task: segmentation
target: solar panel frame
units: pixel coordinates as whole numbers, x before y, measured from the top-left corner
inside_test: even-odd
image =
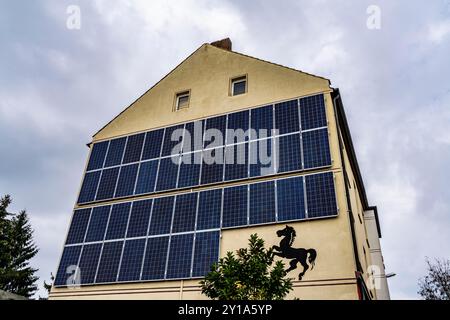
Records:
[[[142,237],[147,235],[148,228],[150,221],[153,204],[153,199],[145,199],[147,200],[134,201],[132,206],[127,229],[126,237],[129,238]]]
[[[138,172],[139,168],[139,164],[135,164],[125,165],[120,168],[120,171],[114,196],[115,198],[129,196],[134,194],[135,186]]]
[[[152,211],[149,229],[148,234],[149,236],[154,235],[169,234],[171,229],[175,196],[167,196],[165,197],[157,198],[152,201],[154,201]]]
[[[209,229],[220,228],[221,222],[223,188],[219,188],[215,189],[212,189],[199,192],[199,199],[197,211],[196,226],[196,230],[205,230]]]
[[[164,140],[161,152],[161,157],[174,156],[179,155],[181,152],[183,144],[184,124],[180,124],[178,125],[170,126],[165,129]],[[177,131],[178,129],[181,136],[179,141],[174,141],[172,140],[172,136],[175,132],[179,132]],[[178,148],[174,148],[179,145],[180,147]]]
[[[302,132],[302,142],[303,148],[304,164],[303,168],[307,169],[325,167],[331,165],[331,156],[329,143],[328,130],[327,128],[322,128],[324,129],[313,130]]]
[[[142,151],[146,133],[140,133],[138,134],[132,135],[128,137],[127,142],[124,153],[122,164],[126,164],[138,162],[141,160]]]
[[[83,243],[84,241],[88,226],[91,213],[91,208],[87,208],[85,209],[78,209],[74,211],[72,219],[66,239],[66,245],[70,244],[74,244]]]
[[[272,104],[266,106],[250,109],[250,123],[251,121],[250,130],[251,128],[250,135],[250,140],[255,140],[270,137],[273,135],[274,123],[274,107]],[[265,119],[262,122],[261,119]],[[261,131],[265,129],[267,131]],[[267,133],[264,135],[263,133]]]
[[[217,262],[219,258],[220,246],[220,231],[214,231],[210,232],[197,232],[195,235],[193,255],[191,270],[192,268],[192,277],[203,277],[210,270],[212,263]]]
[[[248,178],[249,174],[249,143],[241,143],[237,144],[229,145],[225,147],[224,166],[224,181],[228,181],[237,180]]]
[[[323,93],[316,95],[300,98],[299,101],[301,115],[302,125],[302,130],[307,130],[315,128],[326,127],[328,123],[327,120],[326,110]]]
[[[155,191],[157,179],[159,164],[159,159],[142,162],[140,165],[139,170],[136,181],[135,192],[136,195],[141,194],[153,193]]]
[[[278,135],[281,135],[290,133],[299,132],[300,130],[300,121],[298,111],[298,99],[294,99],[296,100],[291,100],[275,104],[274,113],[275,123],[275,127],[278,131]]]
[[[162,191],[174,189],[176,188],[180,161],[181,157],[179,154],[175,156],[161,158],[159,162],[158,172],[156,186],[155,191]]]
[[[303,220],[307,217],[305,205],[306,201],[304,198],[304,186],[303,177],[295,177],[291,178],[277,180],[277,222],[297,220]],[[296,207],[299,210],[295,210]]]
[[[132,202],[123,202],[125,203],[114,204],[112,207],[105,236],[105,240],[110,240],[121,239],[125,238],[131,206]]]
[[[160,158],[162,149],[163,141],[165,133],[165,129],[157,129],[159,130],[154,130],[146,132],[146,138],[144,143],[142,156],[141,159],[142,161]]]
[[[227,228],[234,227],[243,226],[248,224],[248,185],[241,185],[243,186],[228,187],[224,189],[224,196],[222,214],[222,228]],[[240,212],[245,212],[245,215],[241,215]]]
[[[149,237],[146,244],[145,255],[142,267],[141,276],[141,280],[161,280],[165,279],[165,275],[170,236],[161,236],[159,237]]]
[[[194,193],[188,193],[176,196],[175,201],[175,207],[174,214],[172,222],[171,233],[192,232],[195,230],[195,223],[197,211],[198,193],[196,192]]]
[[[96,284],[117,282],[117,279],[124,242],[122,239],[121,241],[105,242],[103,245],[101,256],[99,263],[95,281]]]
[[[126,240],[125,243],[122,256],[118,275],[117,282],[125,282],[136,281],[140,280],[141,276],[142,263],[144,259],[144,252],[147,240],[144,238],[142,239],[138,239]]]
[[[54,285],[57,287],[65,286],[69,284],[68,281],[69,278],[76,279],[72,276],[75,274],[68,274],[67,272],[69,266],[78,266],[78,262],[81,254],[82,245],[78,245],[74,246],[68,246],[64,247],[60,260],[56,274],[55,279]],[[75,283],[70,283],[73,284]]]
[[[100,256],[102,249],[102,243],[97,243],[93,244],[88,244],[83,246],[81,254],[79,261],[79,267],[78,272],[79,274],[80,284],[90,284],[94,283]]]
[[[102,169],[104,164],[109,145],[109,141],[101,141],[103,142],[94,143],[92,147],[89,159],[88,165],[86,171],[90,171],[95,170]]]
[[[119,138],[111,140],[110,141],[108,151],[105,162],[104,167],[105,168],[121,165],[123,157],[124,151],[128,137],[121,137],[123,138]]]
[[[275,144],[277,167],[278,173],[290,172],[294,171],[298,171],[302,169],[301,143],[300,134],[296,133],[277,137],[275,139]]]
[[[95,200],[96,195],[102,171],[95,171],[93,172],[89,172],[85,174],[78,198],[77,203],[87,203]]]
[[[314,218],[323,217],[336,216],[338,212],[338,207],[335,189],[334,176],[332,172],[328,172],[324,173],[321,173],[305,176],[307,210],[308,218]]]
[[[193,254],[192,250],[194,239],[194,233],[189,233],[185,234],[172,235],[170,239],[170,246],[168,258],[168,262],[166,268],[166,279],[182,279],[191,277],[192,254]]]
[[[111,167],[113,168],[104,169],[102,172],[95,199],[100,200],[112,199],[114,196],[120,171],[121,167]]]
[[[266,182],[254,183],[249,185],[249,225],[255,225],[276,222],[276,197],[275,199],[276,190],[275,181],[268,181]]]
[[[92,210],[89,225],[86,234],[85,238],[85,242],[90,242],[103,241],[105,236],[107,226],[112,206],[108,205],[106,206],[101,206],[92,208]]]

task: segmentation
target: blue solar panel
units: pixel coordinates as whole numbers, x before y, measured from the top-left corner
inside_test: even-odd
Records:
[[[194,186],[199,185],[202,156],[202,152],[195,152],[193,153],[189,153],[181,155],[181,161],[179,174],[178,181],[178,188],[182,188]]]
[[[97,193],[96,200],[101,200],[113,198],[117,182],[118,176],[120,169],[120,167],[116,167],[112,168],[103,170],[98,189]]]
[[[227,115],[210,118],[206,119],[206,128],[204,146],[206,148],[216,147],[225,144],[226,122]]]
[[[248,162],[249,158],[248,153],[248,143],[244,143],[240,144],[225,147],[225,181],[241,179],[248,177],[248,169],[249,171]]]
[[[222,204],[222,189],[215,189],[213,190],[204,191],[199,193],[199,202],[197,218],[197,230],[211,229],[220,227],[220,223]]]
[[[275,138],[276,147],[278,152],[277,155],[277,165],[279,173],[293,171],[302,169],[301,156],[300,134],[294,134],[292,135],[283,136]]]
[[[131,163],[140,161],[143,145],[145,137],[145,133],[140,133],[142,134],[138,134],[130,136],[129,135],[127,142],[124,156],[123,160],[123,164]]]
[[[135,237],[139,237],[147,235],[147,231],[149,223],[152,206],[152,199],[148,199],[150,200],[136,201],[134,202],[132,208],[130,217],[128,225],[127,236],[129,238]]]
[[[146,160],[158,158],[160,157],[162,143],[163,141],[164,129],[161,129],[153,131],[147,132],[144,146],[143,150],[142,159],[143,161]]]
[[[250,224],[256,224],[274,222],[276,218],[275,214],[276,210],[275,201],[275,183],[272,181],[269,182],[250,184],[250,205],[249,218]]]
[[[105,167],[115,166],[121,164],[124,150],[125,149],[126,139],[124,136],[123,138],[121,138],[115,139],[110,141],[109,148],[106,159],[105,163]]]
[[[139,239],[135,240],[130,240],[126,241],[123,253],[118,280],[119,281],[135,281],[140,279],[140,276],[144,251],[145,247],[146,239]]]
[[[283,134],[300,131],[300,127],[298,107],[298,100],[291,100],[291,101],[280,103],[275,105],[275,127],[278,131],[278,134]]]
[[[224,192],[222,228],[238,226],[247,225],[247,216],[248,194],[247,185],[242,186],[226,188],[225,187]]]
[[[83,182],[80,192],[78,200],[78,203],[84,203],[92,201],[95,199],[95,195],[97,190],[98,183],[100,179],[101,173],[101,171],[95,171],[97,172],[86,173]]]
[[[203,147],[203,139],[205,128],[205,120],[201,120],[193,122],[187,123],[185,127],[185,131],[183,141],[183,152],[188,152],[201,150]]]
[[[108,242],[104,243],[101,257],[98,269],[98,272],[95,283],[101,283],[114,282],[117,280],[117,276],[123,245],[123,241],[119,241],[115,242]]]
[[[273,105],[257,108],[251,110],[251,129],[250,139],[253,140],[272,136],[273,124]]]
[[[142,273],[142,280],[147,280],[164,279],[165,274],[165,270],[167,258],[169,237],[167,236],[162,237],[148,238],[147,242],[145,258]]]
[[[223,147],[219,148],[213,149],[203,151],[203,157],[201,173],[201,184],[207,184],[212,183],[219,182],[223,181],[224,157],[224,148]]]
[[[322,94],[300,99],[301,122],[302,130],[306,130],[314,128],[323,127],[327,126],[326,113],[324,102],[324,98]]]
[[[102,206],[93,208],[85,241],[88,242],[102,241],[104,238],[110,211],[111,206]]]
[[[249,140],[248,132],[249,126],[249,111],[247,110],[229,114],[227,124],[227,132],[226,143],[231,144],[243,142]]]
[[[174,197],[170,196],[171,197],[167,197],[159,198],[154,200],[149,230],[149,235],[168,234],[170,233],[171,224],[173,212]]]
[[[328,136],[328,132],[327,128],[317,130],[304,132],[302,135],[303,148],[304,160],[304,169],[319,167],[327,166],[331,165],[331,157],[330,153]]]
[[[82,284],[90,284],[94,283],[96,273],[100,255],[102,247],[101,243],[96,244],[84,245],[81,256],[79,267],[79,278]]]
[[[297,177],[277,181],[277,195],[278,221],[284,221],[301,219],[305,219],[305,213],[303,181],[303,177]]]
[[[125,234],[129,215],[131,203],[122,203],[120,204],[113,205],[108,225],[106,236],[106,240],[115,239],[120,239],[125,237]]]
[[[89,220],[91,209],[82,209],[80,210],[75,210],[73,216],[70,228],[67,236],[66,243],[67,244],[83,243]]]
[[[197,203],[197,193],[187,193],[189,194],[177,195],[175,202],[175,209],[174,216],[173,220],[172,233],[194,231],[195,227],[195,222]]]
[[[334,185],[334,180],[333,173],[329,172],[329,173],[318,174],[306,176],[307,205],[308,211],[308,217],[315,217],[330,216],[337,215],[337,208]]]
[[[193,234],[183,234],[181,235],[176,235],[171,237],[170,245],[169,256],[167,267],[167,272],[166,279],[184,278],[189,277],[190,273],[192,258],[193,238]]]
[[[182,125],[178,125],[167,128],[165,130],[164,142],[161,156],[164,156],[175,155],[179,154],[182,148],[182,140],[184,128],[184,127],[183,123]]]
[[[140,165],[139,173],[136,186],[135,194],[139,194],[150,193],[154,191],[156,182],[158,167],[159,160],[154,160],[150,161],[144,162]]]
[[[219,253],[219,249],[220,233],[219,231],[209,232],[196,233],[195,242],[194,257],[192,277],[201,277],[206,275],[210,271],[213,264],[218,261]]]
[[[135,186],[136,178],[139,166],[138,164],[131,164],[133,165],[122,166],[121,168],[116,190],[115,197],[122,197],[126,196],[133,195]]]
[[[108,147],[109,141],[105,141],[103,142],[95,143],[92,148],[92,150],[89,161],[87,169],[87,171],[99,169],[101,169],[103,166],[106,154]]]
[[[68,279],[75,279],[74,274],[75,268],[68,268],[77,265],[80,256],[82,245],[76,246],[65,247],[63,252],[55,279],[54,286],[64,286],[70,284],[75,284],[72,282],[68,283]]]
[[[156,189],[156,191],[168,190],[176,188],[179,165],[180,157],[179,155],[177,156],[164,158],[160,159]]]
[[[273,138],[256,141],[251,141],[249,145],[249,177],[255,177],[269,175],[275,173],[275,154],[272,152],[273,148]]]

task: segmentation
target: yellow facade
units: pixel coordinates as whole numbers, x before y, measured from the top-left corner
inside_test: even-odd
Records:
[[[337,124],[335,109],[329,80],[213,46],[208,44],[204,44],[164,78],[92,137],[94,142],[216,115],[321,93],[324,94],[327,113],[329,140],[332,159],[332,166],[324,170],[334,172],[338,210],[338,216],[289,223],[298,232],[293,247],[316,248],[318,255],[314,269],[307,272],[300,282],[297,277],[301,267],[288,274],[294,279],[294,289],[287,298],[314,299],[359,299],[356,272],[360,263],[365,284],[372,280],[366,270],[372,263],[368,245],[368,232],[364,223],[364,202],[361,198],[359,186],[354,176],[354,164],[350,163],[345,142],[342,151],[338,140],[343,139]],[[52,288],[50,299],[206,299],[201,293],[197,280],[170,280],[166,281],[87,286],[76,289]],[[264,238],[268,247],[280,243],[275,231],[282,229],[286,224],[270,224],[266,225],[221,230],[220,255],[224,256],[227,251],[233,251],[247,245],[250,234],[255,233]],[[233,97],[229,95],[229,79],[242,75],[248,75],[248,90],[246,94]],[[189,108],[174,112],[173,108],[175,93],[190,90],[191,94]],[[321,169],[286,175],[298,176],[325,171]],[[351,209],[348,205],[346,183],[350,185],[349,193]],[[343,157],[349,182],[345,180],[342,159]],[[374,288],[369,293],[374,300],[378,297]],[[354,220],[352,237],[351,214]],[[357,259],[355,253],[354,240],[357,245]],[[275,179],[265,177],[258,180],[266,180]],[[151,198],[154,196],[144,196],[140,198]]]

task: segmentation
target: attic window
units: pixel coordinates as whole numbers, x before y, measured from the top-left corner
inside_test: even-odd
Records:
[[[242,76],[231,79],[231,91],[230,89],[231,96],[237,96],[235,95],[245,94],[247,91],[247,76],[245,75],[246,76]]]
[[[190,95],[190,91],[182,91],[184,92],[177,93],[176,96],[175,102],[175,106],[174,110],[176,111],[187,108],[189,107]]]

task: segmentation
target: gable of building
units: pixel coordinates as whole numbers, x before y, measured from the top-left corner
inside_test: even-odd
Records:
[[[93,140],[96,141],[118,136],[165,126],[171,124],[202,118],[222,112],[223,113],[302,96],[323,92],[330,92],[330,83],[327,79],[234,52],[219,48],[208,44],[204,44],[167,75],[94,135]],[[229,94],[230,79],[246,74],[248,78],[248,90],[246,94],[233,97]],[[175,94],[180,92],[190,90],[190,97],[189,108],[174,112]]]

